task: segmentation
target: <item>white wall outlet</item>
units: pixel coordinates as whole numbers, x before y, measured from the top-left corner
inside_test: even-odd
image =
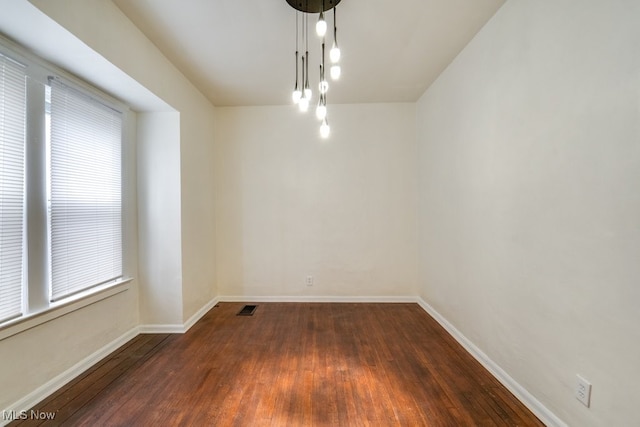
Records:
[[[313,286],[313,276],[307,276],[306,279],[306,285],[309,286]]]
[[[585,379],[579,375],[576,375],[577,381],[575,395],[578,400],[583,403],[586,407],[590,407],[590,401],[591,389],[592,385]]]

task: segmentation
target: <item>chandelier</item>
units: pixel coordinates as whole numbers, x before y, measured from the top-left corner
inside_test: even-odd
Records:
[[[325,43],[327,31],[327,24],[324,13],[332,9],[333,15],[333,40],[329,55],[331,65],[329,73],[332,80],[338,80],[341,74],[340,61],[341,55],[337,40],[336,7],[341,0],[287,0],[288,4],[296,10],[296,49],[295,54],[296,68],[295,84],[292,99],[301,112],[308,112],[313,98],[313,91],[309,83],[309,39],[308,35],[309,29],[309,14],[319,14],[315,27],[316,33],[321,41],[321,53],[319,69],[318,97],[316,107],[316,116],[321,123],[320,134],[322,138],[327,138],[330,132],[330,128],[327,117],[327,93],[329,89],[329,84],[325,77]],[[304,53],[300,54],[300,44],[305,48]]]

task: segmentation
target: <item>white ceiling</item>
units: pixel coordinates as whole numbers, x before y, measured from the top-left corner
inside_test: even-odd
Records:
[[[295,11],[283,0],[112,0],[175,65],[217,106],[256,105],[280,105],[289,103],[295,80]],[[339,82],[332,84],[328,96],[328,103],[414,102],[493,15],[506,0],[343,0],[337,7],[338,39],[342,53],[342,76]],[[320,45],[318,37],[310,31],[310,72],[312,88],[317,88]],[[317,13],[309,17],[310,29],[314,29]],[[332,28],[332,13],[327,20]],[[327,36],[327,45],[331,44],[331,37]]]

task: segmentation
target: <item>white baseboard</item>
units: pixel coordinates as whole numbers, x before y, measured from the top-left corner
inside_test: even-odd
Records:
[[[28,410],[77,377],[85,371],[90,368],[117,349],[135,337],[139,334],[139,329],[136,326],[124,334],[74,365],[13,404],[8,408],[4,410],[4,413],[19,413],[24,410]],[[0,425],[4,426],[12,420],[4,420],[0,416]]]
[[[139,330],[141,334],[172,334],[170,333],[180,334],[184,333],[184,325],[180,324],[145,324],[139,326]]]
[[[187,331],[199,320],[219,302],[219,298],[217,297],[210,301],[206,304],[186,321],[183,327],[184,331],[183,332]]]
[[[438,312],[421,298],[417,297],[417,303],[430,315],[459,343],[501,383],[519,400],[541,420],[546,425],[550,427],[569,427],[564,422],[540,402],[523,387],[503,370],[500,366],[491,359]]]
[[[215,305],[221,300],[216,297],[206,304],[186,321],[184,324],[144,324],[139,326],[140,333],[151,334],[157,334],[174,333],[181,334],[186,332]]]
[[[310,296],[219,296],[219,302],[305,302],[350,303],[418,303],[417,297],[395,296]]]

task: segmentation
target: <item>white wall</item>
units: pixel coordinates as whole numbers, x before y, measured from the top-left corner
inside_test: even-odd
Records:
[[[198,92],[188,107],[181,109],[180,122],[181,148],[180,153],[181,197],[182,259],[183,298],[182,302],[184,323],[218,295],[216,284],[216,271],[215,244],[216,236],[214,210],[216,195],[213,189],[214,139],[214,124],[217,123],[211,104]]]
[[[293,106],[217,108],[215,174],[217,201],[217,235],[218,289],[221,296],[284,296],[307,297],[330,296],[400,296],[415,295],[417,277],[416,192],[414,104],[331,105],[329,110],[332,135],[325,141],[318,136],[319,124],[312,112],[302,116]],[[314,276],[314,285],[308,288],[304,282],[307,275]]]
[[[640,2],[629,0],[510,0],[421,98],[417,104],[422,240],[422,297],[555,414],[572,426],[640,426],[637,392],[640,379],[640,285],[640,189]],[[588,410],[573,397],[576,373],[593,382],[592,406]]]
[[[180,164],[179,113],[163,112],[138,114],[138,156],[140,160],[137,171],[140,190],[138,194],[139,208],[139,226],[138,237],[139,243],[140,319],[143,324],[179,324],[183,322],[182,304],[181,221]]]

